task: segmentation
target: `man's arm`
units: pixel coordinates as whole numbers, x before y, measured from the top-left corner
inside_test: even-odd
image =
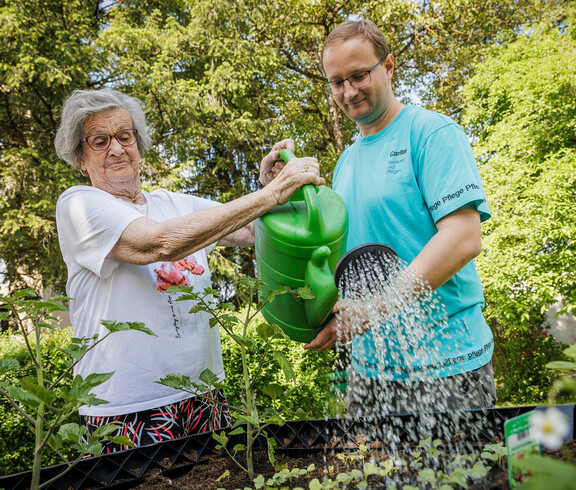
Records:
[[[255,241],[255,231],[253,222],[236,231],[224,237],[218,241],[218,246],[239,247],[243,247],[250,246],[254,245]]]
[[[446,282],[471,260],[479,254],[481,249],[481,225],[479,212],[474,208],[465,206],[440,219],[436,224],[438,232],[434,235],[423,249],[407,268],[408,274],[404,274],[416,297],[426,293],[424,283],[434,290]],[[338,341],[346,342],[370,329],[370,324],[359,320],[365,307],[359,301],[341,300],[335,306],[332,312],[336,314],[314,340],[304,346],[305,349],[311,349],[322,351],[329,349]],[[383,302],[379,307],[384,317],[386,306]]]
[[[465,206],[440,219],[436,224],[438,232],[434,235],[423,249],[407,268],[416,276],[422,279],[434,290],[440,287],[452,277],[471,260],[478,256],[481,250],[481,225],[479,212],[473,207]]]

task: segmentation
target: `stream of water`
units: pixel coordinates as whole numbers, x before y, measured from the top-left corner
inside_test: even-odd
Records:
[[[441,439],[444,453],[470,453],[484,422],[482,411],[466,409],[471,395],[462,392],[462,387],[453,385],[450,377],[438,382],[435,368],[445,362],[439,355],[439,346],[447,329],[447,317],[445,309],[438,297],[423,280],[411,272],[406,263],[393,254],[369,252],[354,260],[340,276],[338,285],[341,297],[345,300],[355,340],[347,344],[337,346],[338,356],[337,370],[345,370],[349,373],[346,399],[347,417],[359,422],[350,433],[351,440],[371,442],[395,461],[408,443],[412,448],[426,438]],[[427,468],[442,469],[446,462],[445,458],[439,458],[433,448],[421,451]],[[357,372],[354,368],[366,372],[366,376]],[[391,382],[395,378],[401,382]]]

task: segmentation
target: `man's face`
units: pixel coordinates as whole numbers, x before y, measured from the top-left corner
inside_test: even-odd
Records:
[[[348,81],[344,81],[344,92],[334,97],[335,101],[345,114],[359,126],[361,130],[375,126],[386,117],[393,95],[391,84],[391,80],[393,72],[393,57],[390,55],[370,73],[371,83],[359,89],[350,85]],[[328,81],[337,81],[347,78],[356,73],[369,70],[377,64],[379,60],[370,41],[356,37],[333,45],[326,49],[323,56],[323,66]]]

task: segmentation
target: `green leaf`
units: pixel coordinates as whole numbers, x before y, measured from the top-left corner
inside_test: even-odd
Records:
[[[294,377],[294,373],[293,368],[291,363],[283,352],[276,351],[273,356],[274,360],[278,363],[283,371],[285,376],[288,381],[292,380]]]
[[[279,326],[275,324],[262,323],[257,326],[256,330],[260,337],[267,341],[277,339],[282,339],[286,337],[283,332]]]
[[[254,340],[248,337],[244,337],[233,334],[231,336],[238,344],[243,346],[250,352],[254,352],[256,349],[256,344]]]
[[[237,427],[229,432],[229,436],[235,435],[244,434],[246,433],[245,428],[242,426]]]
[[[277,383],[269,383],[264,386],[262,390],[264,394],[268,396],[272,399],[275,400],[281,396],[284,392],[285,391],[284,387],[283,387]]]
[[[468,474],[467,470],[466,470],[462,468],[458,468],[452,472],[453,473],[449,475],[448,482],[453,482],[458,484],[465,488],[468,488],[467,481]]]
[[[223,431],[222,430],[219,434],[215,431],[214,430],[212,437],[218,442],[224,446],[227,444],[228,440],[228,438],[225,432]]]
[[[36,384],[22,380],[20,380],[20,384],[24,390],[39,400],[47,405],[51,405],[54,401],[56,397],[55,393],[47,390],[44,386],[40,386]]]
[[[565,361],[554,361],[546,364],[545,367],[549,369],[553,369],[568,370],[576,369],[576,363]]]
[[[38,297],[37,293],[34,290],[26,288],[18,291],[13,292],[13,297],[16,298],[26,298],[28,297],[33,298]]]
[[[484,465],[481,461],[477,461],[474,465],[469,471],[471,478],[476,479],[480,479],[485,477],[490,471],[490,467]]]
[[[39,406],[40,402],[39,399],[28,392],[19,387],[15,386],[6,386],[5,389],[13,399],[18,401],[27,406],[35,408]]]
[[[20,368],[20,364],[17,360],[9,358],[4,358],[6,359],[0,359],[0,375],[4,375],[12,371],[18,371]]]
[[[374,464],[369,462],[365,462],[363,467],[364,473],[366,476],[371,475],[379,475],[381,471],[379,467]]]
[[[90,438],[92,440],[98,440],[106,437],[113,433],[118,431],[119,425],[113,423],[98,427],[91,435]]]
[[[67,423],[69,424],[64,424],[59,428],[58,433],[64,442],[74,443],[78,444],[86,431],[86,426],[81,426],[75,423]]]
[[[200,381],[202,381],[209,387],[215,386],[219,384],[219,380],[218,376],[213,373],[210,369],[205,369],[200,373],[199,377]]]
[[[134,445],[128,436],[108,436],[104,439],[115,444],[126,446],[132,448],[134,447]]]
[[[565,355],[574,359],[576,359],[576,344],[573,344],[563,350],[563,352]]]
[[[84,379],[79,375],[74,377],[71,388],[68,392],[63,389],[61,391],[62,395],[66,400],[67,402],[74,403],[78,406],[86,404],[94,406],[109,402],[103,400],[97,399],[94,394],[89,393],[92,389],[108,380],[114,373],[94,373],[89,375]]]
[[[178,374],[168,374],[163,378],[156,382],[156,383],[176,389],[180,389],[184,388],[189,390],[191,387],[190,376],[185,376]]]
[[[425,468],[421,470],[420,470],[417,476],[417,481],[424,483],[428,483],[432,484],[436,483],[436,474],[434,470],[430,468]]]
[[[281,416],[277,414],[273,414],[266,418],[265,419],[266,423],[281,426],[285,424],[286,423],[285,419]]]
[[[306,287],[297,288],[294,293],[299,298],[307,300],[311,300],[316,298],[316,296],[310,286],[304,286]]]
[[[85,451],[87,454],[91,454],[97,457],[101,456],[102,452],[102,444],[99,442],[91,442],[85,447]]]
[[[149,335],[156,336],[151,330],[145,327],[144,323],[140,322],[120,322],[103,320],[101,323],[104,326],[111,332],[128,331],[140,331]]]

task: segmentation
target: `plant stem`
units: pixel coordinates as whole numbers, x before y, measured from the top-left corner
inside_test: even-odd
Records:
[[[42,435],[43,429],[43,419],[45,408],[45,402],[40,402],[37,413],[35,431],[35,445],[32,480],[31,488],[34,490],[39,488],[40,474],[44,444]],[[41,335],[40,328],[35,324],[36,343],[35,350],[35,359],[34,363],[36,367],[38,386],[44,386],[44,381],[43,377],[44,371],[42,363],[41,350]]]
[[[242,362],[244,383],[248,417],[252,417],[254,412],[252,404],[253,400],[252,394],[250,388],[250,382],[247,364],[246,351],[244,345],[240,346]],[[253,479],[254,475],[252,452],[253,444],[253,424],[248,420],[247,423],[246,438],[247,436],[246,455],[247,471],[250,479]]]

